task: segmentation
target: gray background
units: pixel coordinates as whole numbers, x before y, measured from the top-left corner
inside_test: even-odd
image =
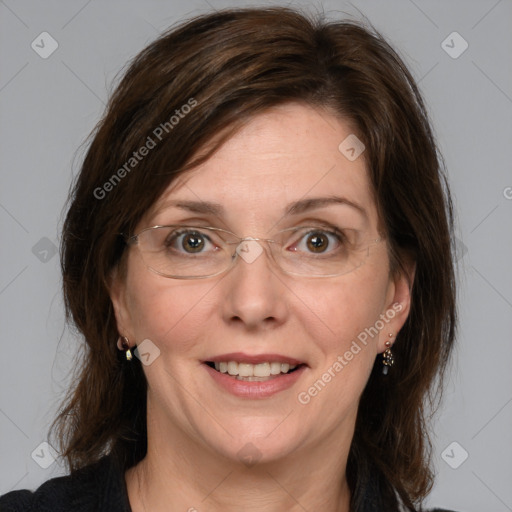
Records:
[[[1,164],[0,211],[1,234],[0,303],[2,346],[0,357],[0,494],[19,488],[32,488],[65,470],[57,463],[51,464],[51,450],[43,445],[49,424],[67,384],[77,340],[64,324],[58,258],[54,251],[58,247],[63,208],[72,175],[78,168],[84,149],[77,150],[101,116],[111,82],[124,64],[162,31],[183,17],[233,5],[269,5],[273,2],[259,3],[208,1],[26,1],[0,0],[0,142]],[[458,347],[447,384],[443,408],[434,426],[434,461],[439,476],[428,503],[470,512],[512,512],[512,272],[512,120],[512,0],[444,1],[397,0],[386,2],[368,0],[355,3],[323,1],[323,9],[334,17],[351,15],[360,20],[362,12],[399,49],[420,85],[427,102],[446,163],[458,213],[461,324]],[[30,45],[45,30],[59,43],[56,51],[44,60]],[[442,43],[455,30],[470,46],[457,58],[452,57],[463,48],[463,41],[452,36]]]

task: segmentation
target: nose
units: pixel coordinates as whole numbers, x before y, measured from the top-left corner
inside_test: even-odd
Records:
[[[240,324],[251,330],[264,329],[284,323],[287,315],[287,306],[286,299],[288,290],[272,262],[268,247],[265,242],[248,238],[241,241],[237,248],[236,262],[222,281],[225,299],[222,304],[222,314],[225,321],[232,324]]]

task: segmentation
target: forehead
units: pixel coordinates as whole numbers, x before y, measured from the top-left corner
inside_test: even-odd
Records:
[[[377,227],[377,215],[363,154],[355,159],[347,158],[346,141],[352,142],[354,135],[349,125],[327,111],[302,104],[292,103],[273,108],[255,117],[225,143],[215,154],[202,164],[178,177],[163,193],[150,211],[150,218],[156,222],[183,203],[211,203],[203,207],[214,216],[225,216],[231,225],[239,221],[256,226],[260,222],[270,222],[292,210],[297,214],[307,202],[311,209],[314,205],[307,199],[333,197],[343,200],[317,201],[315,205],[325,208],[335,208],[346,216],[364,217],[368,226]]]

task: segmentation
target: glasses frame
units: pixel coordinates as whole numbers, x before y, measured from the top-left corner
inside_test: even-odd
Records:
[[[237,239],[237,241],[226,241],[226,244],[237,245],[231,258],[231,262],[228,267],[218,272],[204,276],[182,276],[170,275],[159,271],[151,267],[145,262],[142,253],[141,257],[147,269],[158,275],[166,278],[186,280],[191,279],[205,279],[218,276],[231,270],[235,265],[239,258],[239,254],[237,249],[243,241],[257,241],[271,243],[279,243],[275,240],[265,238],[241,237],[228,230],[211,226],[202,226],[176,225],[173,224],[169,225],[155,225],[144,228],[134,235],[119,234],[124,238],[127,245],[132,246],[137,245],[140,249],[139,238],[142,233],[152,230],[163,228],[178,228],[185,229],[187,228],[200,230],[204,229],[228,234]],[[365,261],[347,272],[323,275],[310,275],[291,272],[283,269],[276,260],[272,250],[269,245],[270,250],[266,250],[267,254],[270,253],[270,258],[278,269],[285,274],[302,277],[321,278],[336,277],[350,273],[363,266]],[[376,245],[384,241],[385,237],[380,234],[380,236],[372,239],[363,249],[368,251],[371,246]],[[276,234],[280,234],[287,231],[297,230],[303,228],[316,227],[306,225],[304,226],[286,228],[280,231]]]

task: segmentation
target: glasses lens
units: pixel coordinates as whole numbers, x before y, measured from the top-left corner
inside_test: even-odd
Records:
[[[227,233],[211,229],[183,226],[164,226],[149,228],[143,231],[137,237],[144,262],[149,268],[159,274],[170,277],[188,278],[212,276],[223,271],[229,266],[232,255],[228,252],[226,242],[229,238]]]
[[[303,227],[281,232],[280,251],[274,248],[274,257],[282,269],[287,273],[304,276],[316,276],[323,277],[343,275],[352,271],[364,264],[370,253],[370,248],[376,241],[361,236],[361,232],[351,229],[342,230],[330,228]]]
[[[235,235],[217,228],[182,226],[159,226],[145,229],[136,237],[146,266],[155,272],[164,276],[178,278],[195,278],[210,277],[221,273],[228,269],[237,255],[240,239]],[[286,273],[303,276],[318,277],[338,276],[352,271],[364,264],[370,254],[370,250],[380,239],[361,236],[361,231],[314,227],[305,226],[281,231],[269,241],[272,256],[277,265]],[[252,263],[254,259],[241,256],[248,264]],[[257,238],[254,243],[263,244]]]

